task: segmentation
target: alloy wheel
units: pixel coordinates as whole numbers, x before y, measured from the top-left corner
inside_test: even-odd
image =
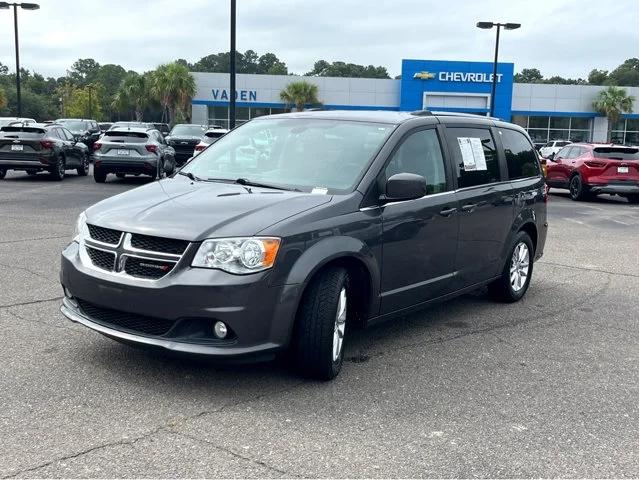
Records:
[[[347,312],[347,299],[345,286],[340,291],[334,327],[333,344],[333,360],[334,362],[338,360],[342,351],[345,331],[345,327]]]
[[[511,258],[510,271],[510,283],[514,292],[519,292],[525,285],[529,275],[530,255],[528,247],[524,242],[521,242],[516,245]]]
[[[570,194],[573,199],[578,197],[580,192],[581,186],[581,181],[579,177],[580,176],[574,176],[571,180],[569,188],[570,192]]]

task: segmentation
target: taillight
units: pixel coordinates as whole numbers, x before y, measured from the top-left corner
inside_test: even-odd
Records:
[[[155,145],[146,145],[146,150],[153,153],[157,153],[157,146]]]
[[[40,141],[42,148],[46,149],[50,149],[54,148],[55,144],[55,142],[51,140],[42,140]]]
[[[99,142],[95,142],[93,145],[93,150],[96,151],[101,149],[102,144]]]
[[[595,168],[601,168],[606,166],[606,163],[601,161],[600,161],[589,160],[584,162],[588,167]]]
[[[195,151],[203,151],[206,147],[205,145],[201,145],[199,144],[195,146]]]

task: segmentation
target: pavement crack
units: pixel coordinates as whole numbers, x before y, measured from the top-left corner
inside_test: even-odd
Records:
[[[241,460],[260,466],[278,473],[288,478],[294,477],[297,478],[308,478],[308,475],[300,475],[291,473],[270,465],[260,460],[243,455],[229,448],[227,448],[205,439],[196,437],[182,432],[173,431],[174,434],[210,446],[217,450],[221,451]]]
[[[635,278],[639,278],[639,274],[624,273],[620,272],[616,272],[595,268],[582,267],[578,266],[564,264],[553,262],[543,261],[541,260],[536,263],[553,266],[561,267],[594,272],[601,273],[618,276],[625,276]]]
[[[70,235],[56,235],[58,236],[37,237],[33,238],[21,239],[14,240],[0,241],[0,244],[9,244],[26,242],[53,239],[70,238]]]
[[[24,271],[38,277],[43,278],[48,280],[51,278],[38,272],[33,271],[27,268],[14,265],[9,265],[1,263],[0,262],[0,267],[3,267],[12,270],[17,270]]]
[[[24,302],[20,302],[12,304],[4,305],[0,305],[0,309],[5,308],[9,308],[21,306],[30,305],[49,302],[62,300],[63,296],[58,296],[56,297],[52,297],[52,298],[36,300]]]

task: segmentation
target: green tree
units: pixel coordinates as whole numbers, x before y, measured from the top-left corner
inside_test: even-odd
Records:
[[[623,86],[639,86],[639,58],[629,58],[620,65],[609,73],[608,79],[608,83],[612,85]]]
[[[80,86],[84,86],[95,81],[101,65],[93,59],[89,58],[90,59],[79,59],[75,62],[73,64],[69,73],[69,78],[76,84]]]
[[[190,107],[191,101],[196,89],[195,81],[187,67],[176,62],[161,65],[151,73],[151,92],[157,97],[164,109],[168,110],[169,114],[169,123],[174,124],[178,115],[188,121],[190,120]]]
[[[280,60],[278,58],[275,54],[271,53],[266,53],[259,57],[258,62],[258,72],[263,74],[276,75],[288,75],[288,70],[286,64]]]
[[[8,104],[6,95],[3,88],[1,86],[0,89],[0,112],[4,112]]]
[[[314,68],[305,75],[310,76],[348,77],[363,78],[374,78],[389,79],[390,77],[386,68],[381,66],[377,66],[369,65],[367,66],[337,61],[330,63],[324,60],[320,60],[314,63]]]
[[[543,76],[540,71],[536,68],[524,68],[521,72],[514,75],[514,83],[541,83],[543,80]]]
[[[250,74],[272,74],[285,75],[289,73],[285,63],[278,59],[276,55],[272,53],[266,53],[260,56],[253,50],[248,50],[243,53],[236,51],[236,69],[237,73]],[[201,72],[228,73],[230,68],[230,52],[221,52],[203,57],[192,65],[186,64],[190,71]]]
[[[77,87],[68,82],[60,87],[57,92],[62,100],[62,117],[92,118],[99,120],[103,119],[102,108],[102,99],[104,95],[104,87],[98,83],[89,84],[83,87]]]
[[[617,123],[622,113],[627,112],[631,112],[633,107],[634,97],[627,94],[626,89],[610,86],[608,88],[599,92],[597,99],[593,103],[593,108],[598,112],[606,116],[608,120],[608,125],[607,140],[611,141],[611,133],[613,125]]]
[[[606,70],[592,69],[588,76],[588,83],[592,85],[603,85],[607,84],[609,72]]]
[[[320,100],[318,98],[318,86],[302,80],[289,83],[280,93],[280,98],[290,106],[294,105],[298,111],[303,111],[304,107],[308,105],[315,105],[320,104]]]
[[[131,72],[124,77],[117,91],[113,96],[112,107],[119,111],[133,111],[137,121],[142,121],[144,110],[149,104],[150,97],[151,95],[147,77]]]

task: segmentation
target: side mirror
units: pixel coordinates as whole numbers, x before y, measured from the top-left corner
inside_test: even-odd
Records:
[[[169,175],[173,174],[175,170],[175,163],[167,159],[164,159],[163,167],[166,174]]]
[[[427,194],[427,185],[426,180],[423,176],[409,173],[399,173],[391,176],[386,183],[386,192],[383,199],[387,201],[395,201],[408,200],[420,198]]]

